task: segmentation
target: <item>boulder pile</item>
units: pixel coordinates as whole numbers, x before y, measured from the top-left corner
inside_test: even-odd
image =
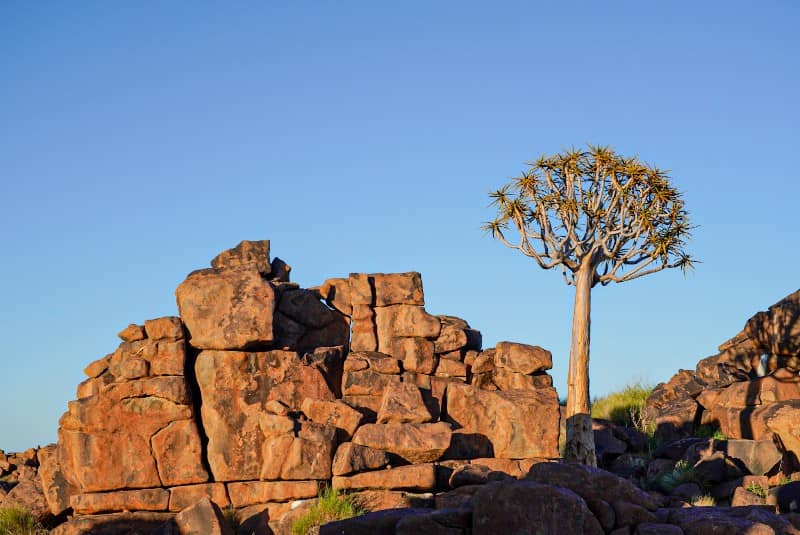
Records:
[[[800,455],[800,327],[800,290],[788,296],[749,319],[741,332],[719,346],[719,353],[699,361],[695,370],[681,370],[667,382],[658,385],[647,402],[649,418],[657,425],[657,433],[664,439],[685,437],[694,434],[700,426],[717,427],[726,438],[775,441],[794,465],[789,468],[800,469],[797,459]]]
[[[552,365],[551,353],[539,347],[508,342],[483,350],[481,334],[461,318],[427,313],[420,273],[360,274],[327,280],[317,288],[302,288],[288,280],[291,268],[279,258],[270,259],[269,241],[245,241],[213,258],[210,268],[192,272],[175,290],[180,317],[164,317],[130,325],[118,334],[122,342],[114,352],[86,366],[86,378],[59,423],[58,443],[38,451],[38,479],[51,514],[75,516],[57,531],[63,534],[102,532],[101,526],[160,523],[206,498],[236,516],[246,533],[275,531],[297,500],[314,499],[321,484],[357,492],[372,510],[412,505],[451,488],[452,473],[473,465],[515,476],[523,476],[534,463],[558,457],[559,404],[548,370]]]

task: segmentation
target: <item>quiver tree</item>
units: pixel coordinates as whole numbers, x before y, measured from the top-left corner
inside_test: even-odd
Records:
[[[568,377],[567,406],[567,459],[585,464],[595,465],[594,443],[591,429],[588,369],[589,361],[591,292],[594,286],[629,281],[668,268],[691,269],[693,259],[683,250],[691,228],[681,193],[672,186],[666,173],[633,157],[622,157],[607,147],[589,146],[587,151],[572,150],[551,156],[542,156],[518,177],[490,195],[498,216],[484,228],[504,244],[533,259],[544,269],[560,268],[566,283],[575,287],[575,293]]]

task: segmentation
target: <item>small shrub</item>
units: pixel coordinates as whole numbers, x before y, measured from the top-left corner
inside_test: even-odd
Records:
[[[680,460],[676,462],[672,471],[657,478],[653,483],[656,488],[668,493],[675,489],[679,485],[689,482],[694,482],[703,486],[703,483],[698,476],[693,468],[684,460]]]
[[[716,505],[716,502],[714,497],[708,494],[704,494],[704,495],[693,497],[691,501],[691,505],[695,507],[712,507]]]
[[[8,507],[0,507],[0,535],[35,535],[46,534],[47,532],[30,512],[23,507],[13,506]]]
[[[651,437],[655,429],[650,429],[645,417],[645,409],[646,401],[652,392],[653,388],[640,382],[636,382],[606,396],[593,400],[591,411],[591,417],[606,419],[616,424],[633,427]]]
[[[768,489],[766,489],[757,483],[751,482],[745,487],[747,491],[762,498],[766,498],[768,493]]]
[[[305,515],[293,522],[292,527],[292,535],[307,535],[314,532],[313,530],[329,522],[355,517],[365,513],[365,508],[352,496],[340,493],[336,490],[326,487],[319,492],[317,502]]]

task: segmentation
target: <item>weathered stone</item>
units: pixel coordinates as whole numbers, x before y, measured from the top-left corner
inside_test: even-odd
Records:
[[[438,317],[428,314],[423,307],[408,305],[394,305],[392,306],[380,307],[375,309],[375,314],[379,345],[385,340],[388,341],[395,337],[419,337],[433,339],[440,335],[441,323]]]
[[[496,457],[515,458],[558,458],[558,440],[560,415],[557,395],[553,389],[540,389],[527,391],[490,392],[470,386],[451,383],[447,389],[447,410],[449,419],[460,428],[463,433],[472,433],[486,436],[491,443]]]
[[[535,372],[544,371],[552,368],[552,354],[541,347],[518,343],[508,342],[499,342],[496,347],[494,362],[497,367],[509,369],[511,371],[524,374],[530,374]]]
[[[402,466],[394,468],[360,473],[350,476],[333,476],[332,485],[334,489],[346,489],[350,490],[367,489],[407,490],[420,492],[429,491],[435,488],[435,469],[433,464],[413,464],[415,465]]]
[[[496,349],[489,349],[479,353],[476,357],[472,365],[472,373],[477,374],[486,373],[495,370],[495,359]]]
[[[441,332],[434,342],[434,351],[438,354],[459,350],[467,346],[469,340],[466,330],[452,325],[446,325],[441,328]]]
[[[169,502],[169,491],[159,488],[136,490],[123,490],[112,492],[81,494],[71,497],[71,505],[76,514],[91,514],[105,512],[124,511],[167,511]]]
[[[110,535],[155,533],[167,521],[173,517],[173,513],[145,512],[121,512],[123,513],[77,516],[65,523],[61,524],[51,531],[49,535]]]
[[[380,403],[380,395],[389,384],[400,381],[399,376],[377,373],[371,369],[367,369],[359,371],[350,371],[345,369],[342,380],[342,392],[344,396],[377,396]]]
[[[390,355],[378,352],[370,351],[365,351],[361,352],[351,352],[345,361],[345,371],[359,371],[367,368],[377,373],[389,375],[396,375],[401,373],[400,361],[396,358]]]
[[[747,321],[744,331],[748,337],[758,342],[763,352],[778,355],[787,355],[791,356],[800,353],[800,289],[769,307],[767,311],[759,312]]]
[[[435,356],[433,350],[433,343],[427,339],[416,337],[414,338],[396,338],[392,339],[391,348],[391,354],[395,357],[403,362],[404,369],[408,371],[424,374],[432,374],[436,367],[438,360]]]
[[[165,339],[176,340],[183,338],[184,335],[182,322],[179,317],[169,316],[150,320],[146,320],[144,328],[148,338],[155,340]]]
[[[723,353],[705,358],[699,361],[696,367],[696,376],[705,383],[717,387],[723,387],[739,381],[747,381],[749,378],[747,373],[731,362],[728,354]]]
[[[762,475],[767,473],[781,461],[782,455],[772,440],[762,440],[758,441],[737,439],[729,439],[724,443],[725,455],[742,464],[751,474],[758,475]]]
[[[313,329],[319,329],[331,323],[334,319],[334,312],[319,301],[312,291],[301,289],[289,291],[284,292],[281,296],[278,308],[279,311],[295,321]]]
[[[395,528],[397,535],[417,535],[421,533],[433,535],[463,535],[467,529],[471,531],[472,521],[472,516],[471,511],[465,510],[437,510],[427,514],[413,515],[407,515],[400,519]]]
[[[350,292],[350,285],[348,279],[342,278],[332,278],[326,280],[321,286],[319,290],[320,295],[326,302],[330,306],[346,315],[352,315],[353,307]]]
[[[526,478],[530,480],[549,485],[558,485],[572,490],[587,500],[598,500],[612,497],[616,499],[637,505],[651,511],[656,510],[657,504],[653,498],[629,481],[604,470],[584,465],[555,463],[539,463],[532,466]]]
[[[311,498],[316,496],[318,491],[318,481],[245,481],[243,482],[232,482],[227,485],[229,497],[232,505],[237,508],[270,502],[282,502],[305,498]]]
[[[125,342],[134,342],[146,338],[144,327],[140,325],[134,324],[130,324],[130,325],[118,333],[118,337]]]
[[[650,522],[640,523],[636,528],[635,535],[684,535],[683,530],[678,526],[670,524]]]
[[[185,341],[181,340],[174,341],[170,340],[162,340],[157,343],[156,354],[150,359],[150,375],[183,375],[185,372],[185,362],[186,358]]]
[[[65,512],[70,507],[69,502],[70,496],[79,493],[79,490],[67,481],[61,469],[57,448],[57,444],[51,444],[39,449],[38,454],[39,465],[38,474],[40,480],[43,493],[50,511],[55,517]]]
[[[772,410],[770,415],[766,420],[766,425],[768,429],[777,435],[784,450],[793,455],[795,459],[800,459],[800,399],[793,400],[775,404],[776,408]]]
[[[656,522],[656,516],[645,508],[639,505],[622,500],[614,500],[611,504],[615,512],[615,527],[634,526],[644,522]],[[613,500],[613,496],[609,498]]]
[[[377,327],[375,323],[375,309],[368,305],[360,304],[354,304],[352,311],[352,329],[350,343],[350,347],[352,351],[378,351],[378,346]]]
[[[189,333],[191,345],[201,349],[251,349],[264,347],[273,341],[273,316],[276,298],[274,287],[262,278],[258,271],[249,269],[229,269],[221,270],[210,269],[192,272],[177,288],[176,295],[179,311]]]
[[[233,535],[233,530],[228,522],[224,517],[218,505],[211,501],[208,497],[204,497],[193,505],[183,510],[175,516],[174,521],[180,535]]]
[[[65,477],[84,492],[93,492],[126,488],[143,488],[161,486],[155,460],[151,453],[151,437],[173,421],[191,419],[193,415],[187,387],[183,377],[155,377],[110,385],[99,395],[70,402],[68,412],[60,419],[59,440],[59,454],[61,467]]]
[[[253,268],[257,272],[265,276],[271,274],[270,251],[270,244],[269,240],[263,240],[255,241],[243,240],[235,247],[222,252],[211,261],[211,267],[218,269],[245,267]]]
[[[202,464],[201,455],[202,448],[199,434],[195,422],[191,420],[174,421],[155,434],[151,440],[152,447],[162,485],[167,486],[186,485],[196,483],[205,483],[208,479],[208,475]]]
[[[115,380],[114,376],[108,372],[104,372],[98,377],[88,379],[80,383],[79,384],[76,390],[76,398],[79,399],[89,397],[99,393],[108,385]]]
[[[215,503],[221,507],[228,507],[230,503],[224,483],[207,483],[203,484],[198,484],[174,487],[170,488],[169,511],[180,511],[190,506],[205,497],[209,498]]]
[[[364,419],[362,422],[374,423],[377,418],[377,411],[379,410],[382,399],[380,396],[360,395],[346,395],[341,398],[347,405],[359,411],[364,415]]]
[[[773,528],[778,528],[778,533],[792,533],[792,531],[786,531],[785,528],[791,528],[789,522],[772,513],[765,511],[762,506],[746,506],[742,507],[695,507],[671,509],[668,515],[669,522],[680,527],[686,535],[699,535],[723,533],[727,535],[774,535],[777,531]]]
[[[530,481],[516,481],[490,483],[477,490],[473,498],[473,520],[472,529],[474,533],[532,533],[531,528],[535,526],[535,533],[557,535],[567,533],[601,535],[603,531],[598,521],[592,514],[581,497],[568,489],[540,484]]]
[[[312,421],[322,424],[333,425],[338,431],[339,441],[343,442],[350,439],[363,420],[363,414],[348,405],[342,401],[338,400],[333,401],[317,400],[306,398],[301,405],[302,412]]]
[[[319,531],[319,535],[396,535],[396,526],[403,519],[409,516],[420,515],[430,513],[428,509],[405,508],[376,511],[344,520],[333,522],[322,526]]]
[[[305,480],[315,479],[321,480],[330,478],[333,453],[335,428],[333,426],[308,422],[300,422],[296,437],[292,435],[292,427],[282,430],[267,430],[263,422],[271,415],[261,415],[261,424],[265,437],[263,448],[263,463],[260,475],[260,479]],[[282,418],[273,415],[272,419]],[[287,419],[292,426],[291,419]]]
[[[18,482],[0,501],[3,507],[18,506],[31,513],[32,516],[41,521],[49,518],[51,513],[48,501],[45,495],[40,478],[36,474],[34,470],[30,468],[30,474],[22,474]]]
[[[381,307],[400,304],[424,306],[424,297],[420,273],[413,272],[409,273],[377,274],[350,274],[349,280],[350,284],[352,301],[354,305],[361,304]]]
[[[352,441],[357,444],[393,453],[412,463],[423,463],[438,460],[447,449],[450,443],[451,433],[451,425],[445,422],[428,424],[424,423],[384,424],[367,424],[360,427],[353,437]]]
[[[108,368],[110,361],[110,354],[100,359],[94,361],[85,367],[84,370],[85,375],[90,378],[95,378],[99,376],[105,372]]]
[[[459,361],[440,358],[434,374],[438,377],[458,378],[466,381],[467,373],[467,365]]]
[[[136,379],[148,376],[149,374],[149,363],[145,359],[134,357],[129,357],[123,360],[116,373],[117,377],[128,380]]]
[[[344,442],[337,449],[333,460],[332,469],[333,476],[342,476],[352,474],[352,473],[378,469],[382,468],[389,464],[389,457],[385,451],[375,449],[348,442]]]
[[[276,257],[270,263],[271,272],[269,276],[270,280],[281,282],[289,282],[292,269],[290,265],[280,258]]]
[[[389,383],[385,389],[377,417],[377,423],[381,424],[418,423],[425,423],[432,421],[432,416],[425,404],[419,388],[412,384],[406,383]]]
[[[489,478],[490,470],[487,466],[478,464],[468,464],[455,468],[449,478],[448,483],[451,488],[455,488],[467,485],[475,485],[487,483]]]
[[[334,401],[334,396],[318,369],[302,364],[295,353],[282,351],[254,353],[215,351],[204,351],[197,357],[196,374],[203,401],[201,410],[204,430],[208,438],[207,452],[209,464],[216,481],[228,481],[260,478],[264,437],[259,428],[258,414],[265,412],[265,404],[274,399],[282,401],[295,411],[300,410],[302,401],[307,398]]]

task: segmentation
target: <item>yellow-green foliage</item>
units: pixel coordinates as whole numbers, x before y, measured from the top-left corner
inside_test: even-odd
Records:
[[[591,415],[594,418],[606,419],[620,425],[631,426],[642,432],[647,431],[644,421],[644,410],[647,399],[652,392],[653,388],[640,382],[635,382],[618,391],[601,398],[595,399],[592,404]]]
[[[0,508],[0,535],[38,535],[47,533],[30,512],[21,507],[13,506]]]
[[[716,501],[715,501],[714,497],[708,494],[703,494],[705,495],[697,496],[693,497],[691,501],[691,505],[697,507],[712,507],[716,505]]]
[[[745,487],[747,491],[762,498],[767,498],[768,489],[766,489],[757,483],[755,482],[751,482]]]
[[[694,482],[703,486],[703,483],[698,476],[693,468],[684,460],[680,460],[676,462],[672,471],[658,477],[654,482],[654,486],[661,491],[668,493],[681,484],[689,482]]]
[[[343,494],[326,486],[320,492],[316,503],[305,515],[293,522],[292,527],[292,535],[305,535],[312,533],[312,529],[333,521],[341,520],[364,514],[367,510],[352,496]]]

